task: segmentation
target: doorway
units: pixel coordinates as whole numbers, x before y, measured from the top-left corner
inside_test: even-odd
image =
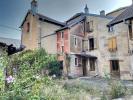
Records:
[[[120,78],[120,71],[119,60],[111,60],[110,63],[111,75],[111,77],[118,78]]]
[[[87,59],[83,58],[82,57],[82,62],[83,72],[83,76],[87,76],[87,70],[86,65]]]

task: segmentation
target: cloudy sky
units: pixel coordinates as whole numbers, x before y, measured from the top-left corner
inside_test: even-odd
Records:
[[[99,11],[103,10],[107,11],[105,12],[107,13],[120,7],[128,6],[132,4],[132,0],[38,0],[39,5],[38,9],[39,11],[37,12],[44,14],[44,15],[55,19],[62,22],[66,20],[76,13],[81,12],[83,12],[83,10],[85,6],[85,4],[87,4],[89,8],[89,12],[92,13],[99,14]],[[20,39],[21,35],[21,31],[18,30],[20,30],[19,27],[20,26],[22,21],[23,21],[25,15],[28,10],[29,8],[30,10],[30,4],[31,0],[1,0],[0,3],[0,37],[3,37]]]

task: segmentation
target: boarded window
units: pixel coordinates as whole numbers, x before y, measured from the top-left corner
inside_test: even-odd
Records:
[[[117,50],[117,44],[116,37],[112,37],[114,38],[110,38],[108,41],[108,47],[109,51],[111,51],[112,52]]]
[[[89,60],[90,64],[90,71],[95,71],[95,65],[96,59],[91,59]]]
[[[130,19],[128,27],[129,31],[129,36],[131,40],[133,37],[132,25],[132,21]]]

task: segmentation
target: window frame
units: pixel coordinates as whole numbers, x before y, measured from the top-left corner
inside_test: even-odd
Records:
[[[78,57],[75,57],[74,62],[75,66],[78,66]]]
[[[62,30],[61,35],[61,39],[64,39],[64,32]]]
[[[119,60],[110,60],[111,73],[112,72],[119,72],[120,70]]]
[[[62,44],[61,49],[61,53],[64,53],[64,46]]]
[[[77,47],[77,39],[78,38],[74,37],[74,46]]]
[[[88,46],[89,44],[89,50],[91,51],[95,49],[95,42],[94,44],[95,41],[93,37],[88,39],[90,40],[87,42],[89,42]],[[93,42],[92,42],[91,44],[91,39],[93,39]],[[93,48],[92,46],[91,48],[92,44],[93,43]]]
[[[27,22],[27,28],[26,32],[29,33],[30,31],[30,22]]]

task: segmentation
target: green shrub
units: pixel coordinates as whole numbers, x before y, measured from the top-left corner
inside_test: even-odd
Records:
[[[124,86],[119,82],[115,81],[111,83],[111,89],[110,94],[114,100],[114,98],[118,98],[124,96],[125,96],[126,92],[126,90],[127,90],[125,86]]]

